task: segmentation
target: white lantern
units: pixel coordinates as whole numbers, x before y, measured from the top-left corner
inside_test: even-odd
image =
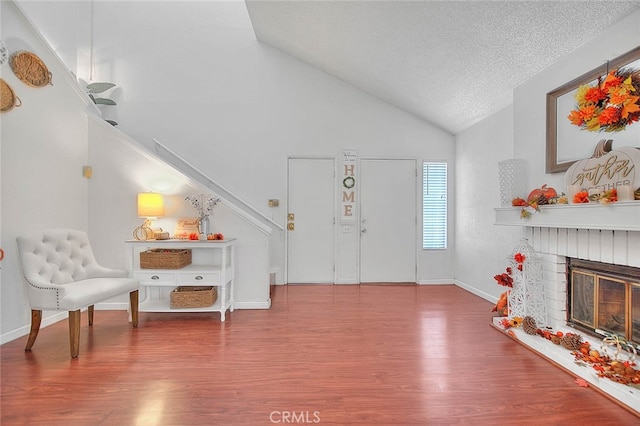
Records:
[[[530,316],[534,318],[537,324],[542,325],[546,324],[546,313],[544,295],[544,290],[542,282],[542,264],[537,254],[526,238],[522,238],[519,244],[514,248],[511,257],[507,260],[512,271],[513,283],[513,287],[509,295],[509,316],[514,317],[521,317]]]

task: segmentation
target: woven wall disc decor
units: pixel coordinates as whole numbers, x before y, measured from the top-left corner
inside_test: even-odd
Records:
[[[16,107],[20,107],[22,103],[20,99],[16,96],[11,87],[2,79],[0,79],[0,112],[7,112]]]
[[[36,55],[30,52],[24,51],[19,51],[12,55],[10,59],[10,65],[15,75],[26,84],[33,87],[41,87],[52,84],[52,75],[42,60]]]

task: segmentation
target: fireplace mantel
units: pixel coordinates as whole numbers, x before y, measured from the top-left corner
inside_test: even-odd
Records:
[[[620,202],[604,205],[597,203],[573,204],[561,204],[540,206],[540,211],[536,212],[530,208],[526,208],[533,214],[527,218],[521,218],[522,207],[503,207],[495,208],[495,225],[558,228],[587,229],[632,231],[640,231],[640,201],[629,201],[627,202]]]

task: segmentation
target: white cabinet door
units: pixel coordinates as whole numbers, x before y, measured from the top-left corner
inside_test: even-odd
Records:
[[[334,221],[335,201],[335,195],[334,158],[290,158],[288,164],[288,214],[293,216],[287,223],[294,228],[287,230],[287,283],[334,283],[334,262],[335,256],[334,243],[335,225]]]
[[[360,164],[360,273],[360,282],[416,282],[417,234],[416,215],[417,161],[410,159],[361,159]]]

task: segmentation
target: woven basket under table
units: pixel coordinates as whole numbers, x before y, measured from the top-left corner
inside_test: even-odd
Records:
[[[192,260],[192,254],[190,249],[150,249],[140,253],[140,269],[179,269],[191,264]]]
[[[187,308],[199,308],[212,306],[217,299],[217,291],[216,287],[208,286],[203,287],[193,286],[179,286],[170,293],[170,306],[172,309]]]

